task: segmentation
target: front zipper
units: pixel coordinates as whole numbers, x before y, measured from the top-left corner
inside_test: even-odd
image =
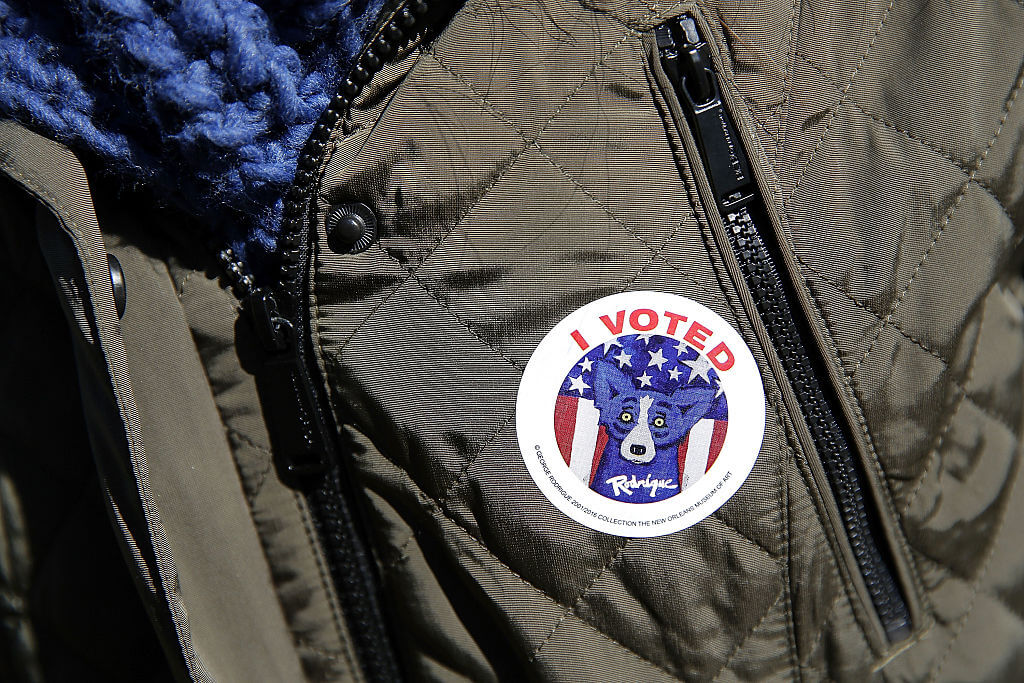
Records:
[[[764,201],[752,176],[750,161],[720,95],[709,48],[693,18],[683,15],[654,29],[661,66],[675,91],[664,95],[674,97],[685,114],[700,151],[700,167],[704,169],[714,193],[715,210],[721,217],[733,252],[762,321],[795,394],[836,503],[849,544],[875,610],[890,642],[902,641],[911,633],[911,617],[866,490],[866,476],[834,409],[836,397],[827,397],[818,377],[825,373],[822,359],[807,353],[814,345],[807,321],[803,318],[791,283],[780,276],[775,264],[780,261],[779,246],[770,239],[773,235]]]
[[[343,437],[334,420],[314,351],[307,305],[310,265],[313,252],[313,190],[327,153],[329,139],[366,83],[426,26],[432,12],[425,0],[398,0],[381,18],[343,83],[319,119],[301,153],[294,182],[287,194],[279,237],[280,271],[273,287],[257,287],[254,277],[231,249],[222,249],[217,254],[229,283],[240,300],[248,325],[240,327],[238,345],[244,368],[255,376],[278,474],[285,483],[304,491],[335,589],[364,677],[371,681],[400,681],[400,671],[379,600],[379,581],[365,535],[366,525],[359,519],[358,492],[348,473]]]

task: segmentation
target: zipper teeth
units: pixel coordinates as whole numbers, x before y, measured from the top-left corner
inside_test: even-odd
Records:
[[[270,289],[260,289],[243,260],[229,246],[216,252],[229,286],[246,306],[263,312],[267,319],[254,321],[257,330],[269,326],[269,339],[278,334],[278,315],[297,336],[287,351],[297,363],[291,378],[293,387],[312,386],[310,414],[300,415],[301,430],[308,445],[325,448],[334,468],[325,473],[321,482],[306,492],[315,527],[320,537],[331,578],[354,632],[353,639],[364,675],[370,681],[392,681],[401,678],[376,596],[379,586],[372,575],[371,559],[348,504],[350,484],[329,433],[342,440],[327,411],[320,412],[325,399],[316,392],[318,369],[309,362],[304,344],[309,340],[303,307],[304,267],[308,262],[306,211],[332,134],[364,87],[416,33],[428,14],[428,0],[400,0],[388,11],[381,14],[376,30],[367,41],[325,111],[320,116],[299,156],[295,178],[285,198],[278,244],[280,271]],[[316,423],[327,436],[327,443],[318,441]]]
[[[754,217],[765,219],[767,214],[759,188],[750,176],[750,162],[734,128],[717,90],[717,82],[710,70],[711,54],[694,18],[683,15],[656,29],[656,39],[665,74],[669,75],[677,102],[685,108],[700,149],[700,160],[715,193],[714,205],[724,222],[730,246],[794,393],[833,494],[844,530],[875,611],[891,642],[908,636],[912,619],[884,547],[877,540],[878,531],[864,495],[866,477],[816,375],[828,371],[809,356],[804,340],[813,334],[794,314],[803,315],[794,295],[775,267],[778,245],[764,243]],[[688,68],[693,82],[682,72]],[[699,75],[708,74],[706,81]]]
[[[723,216],[728,236],[761,318],[773,341],[778,355],[792,385],[829,479],[852,550],[879,618],[890,636],[903,632],[910,624],[910,616],[906,604],[873,536],[863,493],[863,485],[850,448],[815,376],[774,263],[747,209]]]
[[[295,284],[300,278],[300,265],[304,237],[303,218],[308,199],[317,180],[317,169],[321,167],[328,150],[328,142],[338,122],[347,116],[353,101],[360,93],[365,85],[383,68],[402,45],[413,37],[429,9],[427,0],[403,0],[396,5],[388,15],[379,22],[379,28],[367,42],[327,108],[321,115],[299,157],[295,179],[286,197],[279,240],[282,262],[279,284],[285,288]]]
[[[412,39],[429,10],[428,0],[401,0],[379,22],[379,27],[365,44],[328,106],[319,117],[299,156],[295,178],[285,197],[283,214],[278,241],[281,264],[276,289],[290,290],[300,282],[303,239],[303,217],[308,199],[317,180],[316,170],[321,166],[328,150],[328,143],[335,126],[347,116],[353,101],[360,93],[363,87],[384,67],[405,41]],[[224,248],[216,253],[231,287],[239,299],[244,299],[255,292],[256,282],[244,261],[230,248]]]

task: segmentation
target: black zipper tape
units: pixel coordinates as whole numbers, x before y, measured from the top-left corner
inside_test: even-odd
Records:
[[[280,272],[272,287],[260,289],[244,263],[228,248],[217,254],[228,280],[242,304],[244,315],[238,322],[237,344],[245,367],[255,377],[279,478],[289,485],[304,491],[362,672],[368,681],[401,681],[400,668],[379,599],[380,584],[366,534],[367,524],[360,519],[359,492],[352,482],[345,456],[349,449],[334,420],[312,346],[312,336],[306,303],[313,246],[313,191],[328,148],[329,139],[366,83],[409,41],[439,21],[425,0],[402,0],[387,9],[326,110],[322,113],[300,156],[294,183],[287,194],[279,239]],[[456,4],[440,2],[440,13],[452,10]]]
[[[356,493],[339,454],[346,452],[327,405],[327,401],[310,368],[315,367],[303,316],[284,308],[271,291],[256,288],[243,302],[244,315],[236,324],[236,344],[244,369],[254,375],[279,478],[288,485],[304,491],[312,518],[357,657],[367,681],[396,681],[401,676],[379,600],[379,582],[355,499]]]
[[[780,276],[775,264],[782,261],[763,199],[751,173],[749,159],[730,116],[721,99],[709,49],[694,18],[683,15],[654,29],[661,63],[697,141],[701,156],[700,163],[707,173],[730,244],[758,312],[793,389],[831,489],[850,546],[876,612],[890,642],[899,642],[911,633],[911,619],[866,482],[866,475],[834,406],[839,398],[826,394],[818,377],[827,376],[823,358],[807,351],[815,346],[809,324],[800,310],[792,283]]]

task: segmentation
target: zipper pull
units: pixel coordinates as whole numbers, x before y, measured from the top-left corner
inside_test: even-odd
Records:
[[[238,332],[240,353],[243,357],[243,367],[254,375],[264,413],[273,417],[266,421],[276,463],[283,478],[299,483],[324,474],[330,465],[328,453],[330,435],[315,398],[315,390],[305,368],[292,323],[282,314],[276,297],[268,289],[255,289],[243,301],[243,309],[247,314],[249,332],[259,344],[244,343],[245,330],[240,326]]]
[[[689,16],[683,16],[656,27],[655,33],[661,64],[692,127],[703,157],[719,209],[723,215],[747,203],[755,194],[749,162],[733,123],[722,102],[717,82],[711,67],[711,56],[708,44],[701,37],[694,19]]]

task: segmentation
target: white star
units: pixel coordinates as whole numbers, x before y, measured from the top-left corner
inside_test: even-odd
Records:
[[[691,370],[689,380],[691,383],[696,378],[701,378],[710,385],[711,381],[708,376],[708,373],[712,367],[710,362],[699,354],[694,360],[684,360],[683,364],[687,365]]]
[[[676,343],[675,347],[679,355],[683,355],[683,354],[687,353],[690,347],[685,343],[681,341]]]
[[[586,384],[583,380],[582,372],[579,377],[574,378],[570,377],[570,390],[576,390],[581,396],[585,389],[589,389],[590,385]]]
[[[643,341],[647,345],[654,334],[649,332],[647,333],[641,333],[637,335],[638,341]]]
[[[681,373],[678,366],[667,371],[670,377],[671,381],[672,380],[678,381]]]
[[[631,366],[631,354],[626,354],[624,350],[621,350],[620,353],[613,357],[619,362],[620,369],[626,366]]]
[[[636,378],[640,381],[640,387],[650,387],[652,378],[648,375],[645,370],[644,374]]]
[[[603,355],[607,355],[611,348],[617,346],[622,347],[617,340],[614,338],[604,343]]]
[[[661,348],[652,353],[648,351],[650,358],[649,365],[655,365],[659,370],[663,370],[662,366],[668,360],[663,356]]]
[[[584,372],[591,371],[593,362],[590,358],[584,357],[583,361],[579,364]]]

